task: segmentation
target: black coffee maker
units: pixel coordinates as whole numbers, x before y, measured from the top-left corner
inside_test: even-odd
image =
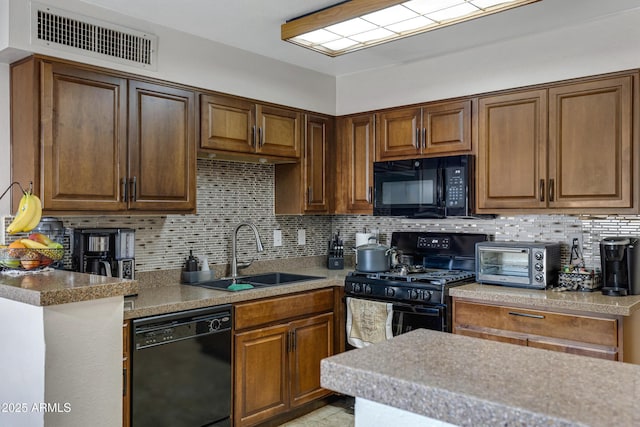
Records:
[[[72,268],[76,271],[99,275],[129,279],[134,279],[135,271],[135,230],[126,228],[87,228],[87,229],[74,229],[72,255]]]
[[[638,247],[640,240],[635,237],[610,237],[603,239],[600,243],[600,251],[603,280],[603,286],[602,291],[603,295],[616,296],[636,295],[640,294],[640,247]]]

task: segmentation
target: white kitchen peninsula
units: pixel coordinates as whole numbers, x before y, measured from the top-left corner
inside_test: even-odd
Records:
[[[568,426],[619,427],[640,425],[640,406],[636,403],[640,392],[640,366],[508,344],[429,330],[416,330],[387,341],[322,360],[321,383],[325,388],[356,397],[355,427],[383,425],[380,420],[391,414],[419,420],[421,426],[443,426],[439,421],[460,426]],[[370,423],[372,408],[377,411],[377,423]]]
[[[0,426],[56,427],[112,426],[120,425],[122,418],[122,351],[123,296],[136,292],[138,282],[57,270],[20,276],[0,275],[0,340],[2,347],[0,354]]]

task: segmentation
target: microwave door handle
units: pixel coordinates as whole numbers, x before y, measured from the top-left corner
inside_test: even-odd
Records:
[[[437,195],[438,205],[439,207],[446,208],[446,203],[444,199],[444,193],[443,189],[445,178],[444,180],[445,169],[443,168],[439,168],[438,171],[438,177],[437,190],[438,194]]]

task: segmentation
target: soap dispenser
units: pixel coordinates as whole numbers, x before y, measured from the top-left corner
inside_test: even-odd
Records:
[[[199,271],[198,270],[198,263],[197,259],[193,256],[193,252],[194,251],[190,250],[190,254],[185,263],[184,271],[189,272]]]

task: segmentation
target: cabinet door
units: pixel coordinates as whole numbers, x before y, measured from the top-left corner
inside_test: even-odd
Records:
[[[377,141],[376,145],[377,149],[376,161],[381,161],[390,159],[411,158],[415,157],[420,153],[421,147],[421,108],[409,108],[405,109],[395,110],[378,114],[376,119],[377,127],[376,135]]]
[[[121,185],[126,176],[127,147],[127,83],[125,79],[49,62],[41,62],[41,111],[43,187],[41,197],[44,210],[77,210],[115,211],[127,209]]]
[[[217,95],[201,95],[200,104],[200,149],[218,150],[239,153],[254,153],[254,130],[255,104],[241,99]]]
[[[424,154],[458,154],[464,152],[470,152],[472,149],[471,136],[471,100],[455,102],[443,104],[428,105],[423,108],[423,150]]]
[[[312,116],[307,116],[306,123],[305,148],[304,153],[305,187],[306,191],[305,204],[304,208],[305,212],[327,212],[329,208],[327,177],[328,164],[327,161],[329,141],[333,132],[330,120],[324,117]]]
[[[148,210],[195,210],[196,147],[195,142],[195,104],[193,92],[177,88],[135,81],[130,81],[129,98],[130,111],[129,136],[129,205],[131,209]]]
[[[301,113],[297,111],[274,107],[258,105],[256,109],[257,139],[257,152],[262,154],[293,158],[299,158],[300,154],[302,121]]]
[[[328,313],[291,323],[291,342],[290,373],[291,407],[299,406],[321,397],[331,392],[320,387],[320,360],[333,355],[333,313]]]
[[[546,160],[547,99],[545,89],[518,93],[487,97],[479,100],[477,186],[478,192],[477,209],[489,212],[494,209],[510,208],[517,209],[545,208],[547,203],[546,194],[546,179],[547,175]]]
[[[287,362],[289,325],[281,325],[235,334],[234,377],[234,426],[253,425],[287,410],[289,406],[287,376]]]
[[[374,133],[375,117],[372,113],[359,116],[350,117],[341,121],[339,132],[340,136],[341,164],[337,180],[337,191],[341,200],[338,206],[338,213],[348,213],[371,214],[373,207],[373,178],[374,144]]]
[[[633,100],[632,92],[633,82],[632,76],[626,76],[551,88],[549,92],[549,187],[550,193],[549,206],[556,208],[633,208],[633,157],[637,155],[632,148]]]

